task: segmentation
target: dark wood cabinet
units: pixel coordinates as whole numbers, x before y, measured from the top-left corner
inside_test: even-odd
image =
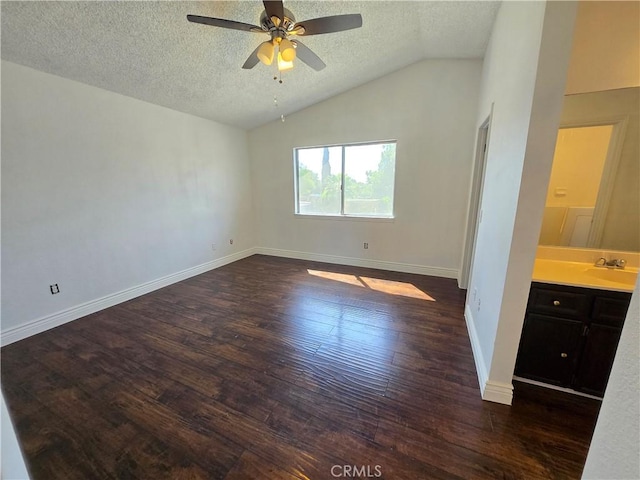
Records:
[[[580,321],[542,315],[532,313],[527,316],[523,332],[526,341],[521,342],[516,373],[520,376],[561,386],[569,385],[574,369],[574,360],[578,352],[579,341],[583,325]]]
[[[589,329],[586,338],[581,361],[578,366],[575,375],[574,386],[577,390],[595,395],[602,396],[604,392],[615,356],[621,332],[621,328],[612,327],[604,325],[593,324]]]
[[[632,293],[619,292],[537,283],[532,283],[515,370],[517,376],[573,389],[598,396],[603,396],[612,366],[624,321]]]

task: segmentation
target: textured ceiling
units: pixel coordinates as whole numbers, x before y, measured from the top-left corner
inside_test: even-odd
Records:
[[[141,1],[136,2],[2,1],[1,53],[3,59],[187,113],[248,129],[301,109],[425,58],[482,58],[500,2],[364,1],[316,2],[284,0],[285,6],[300,20],[346,13],[362,13],[363,27],[356,30],[301,38],[328,66],[319,73],[297,60],[294,70],[283,73],[283,85],[272,79],[278,69],[259,64],[252,70],[240,69],[246,58],[267,35],[224,29],[187,22],[186,15],[191,14],[230,19],[257,25],[263,8],[260,0],[223,2]],[[278,100],[278,108],[274,104],[274,95]]]

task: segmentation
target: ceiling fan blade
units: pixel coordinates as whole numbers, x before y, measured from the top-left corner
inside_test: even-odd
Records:
[[[284,8],[282,0],[264,0],[263,2],[267,16],[270,19],[275,16],[282,21],[284,17]]]
[[[362,18],[360,14],[346,14],[344,15],[340,15],[317,18],[296,23],[296,28],[301,27],[305,30],[296,34],[305,36],[330,33],[348,30],[358,28],[362,26]]]
[[[193,15],[187,15],[187,20],[190,22],[225,28],[260,33],[266,33],[262,28],[258,26],[235,21],[223,19]]]
[[[303,44],[298,40],[291,40],[296,46],[296,57],[308,65],[315,70],[319,71],[325,68],[326,64],[310,49]]]
[[[260,44],[251,54],[247,59],[241,68],[246,69],[251,69],[256,66],[259,62],[259,57],[258,59],[257,53],[259,49],[262,44]]]

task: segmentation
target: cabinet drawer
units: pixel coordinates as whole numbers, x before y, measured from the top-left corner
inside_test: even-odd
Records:
[[[548,314],[556,316],[582,317],[586,315],[588,307],[589,299],[587,294],[536,287],[531,289],[531,292],[528,305],[528,311],[533,312]]]
[[[629,305],[630,301],[626,299],[621,298],[596,297],[595,299],[592,316],[593,323],[595,323],[619,327],[623,325]]]

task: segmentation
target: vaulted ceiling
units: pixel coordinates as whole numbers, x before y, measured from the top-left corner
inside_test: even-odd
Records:
[[[482,58],[500,2],[413,1],[409,2],[395,1],[285,1],[285,6],[299,20],[348,13],[360,13],[364,19],[362,29],[305,37],[304,41],[328,66],[318,73],[298,60],[293,70],[282,73],[282,84],[272,78],[277,75],[277,67],[258,64],[252,71],[241,68],[247,57],[261,41],[268,39],[266,35],[218,28],[186,22],[186,14],[224,18],[257,25],[264,7],[260,0],[197,2],[167,1],[83,1],[21,1],[2,2],[2,59],[180,111],[228,124],[249,129],[308,106],[426,58]]]

